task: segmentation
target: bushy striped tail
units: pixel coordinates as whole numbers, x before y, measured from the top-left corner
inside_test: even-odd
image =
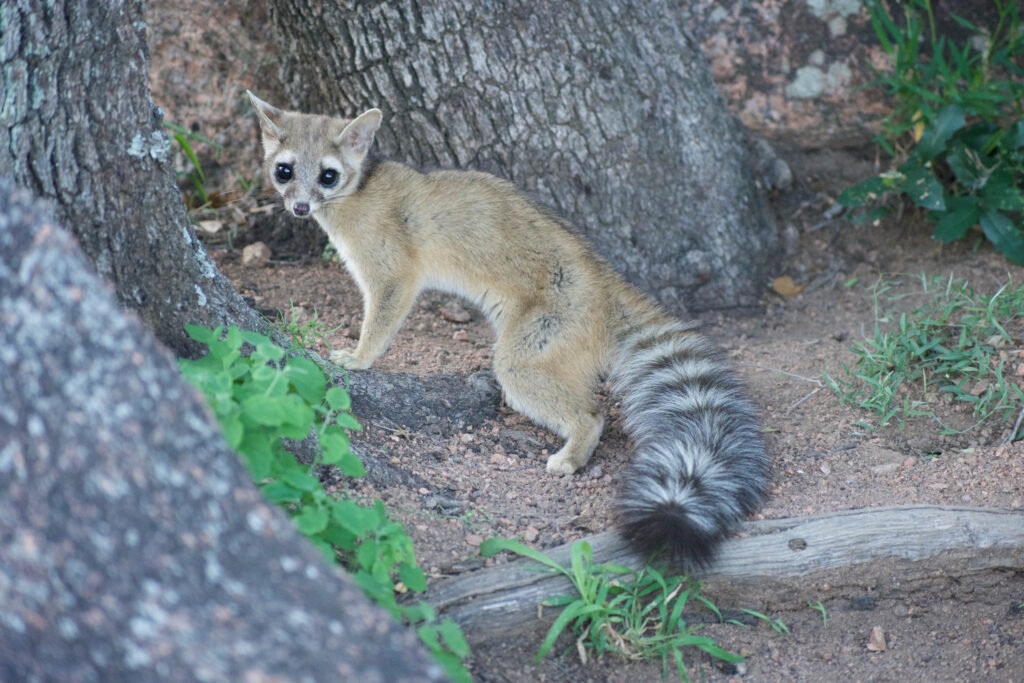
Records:
[[[622,343],[611,375],[614,391],[621,396],[625,431],[632,439],[636,455],[619,494],[618,513],[624,534],[642,553],[663,553],[673,565],[691,571],[709,565],[720,542],[731,533],[739,521],[756,510],[767,495],[769,467],[754,407],[738,380],[706,339],[694,331],[695,325],[660,316],[635,328]]]

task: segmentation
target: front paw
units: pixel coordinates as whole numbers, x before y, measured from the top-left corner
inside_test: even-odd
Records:
[[[360,370],[369,368],[372,363],[363,360],[357,356],[355,351],[351,349],[342,349],[340,350],[335,350],[331,352],[329,358],[331,362],[342,365],[345,368],[351,370]]]

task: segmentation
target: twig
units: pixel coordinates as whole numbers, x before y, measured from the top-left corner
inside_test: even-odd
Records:
[[[793,411],[794,409],[820,391],[823,387],[819,386],[819,387],[813,390],[793,404],[789,408],[786,413],[787,415]]]
[[[1008,437],[1004,440],[1003,444],[1008,444],[1013,442],[1014,438],[1017,434],[1022,422],[1024,419],[1024,409],[1023,407],[1020,413],[1019,413],[1012,430]]]
[[[753,363],[738,361],[737,364],[753,367],[769,371],[776,372],[798,379],[816,384],[820,388],[824,387],[821,381],[813,378],[809,378],[776,368],[773,368]]]

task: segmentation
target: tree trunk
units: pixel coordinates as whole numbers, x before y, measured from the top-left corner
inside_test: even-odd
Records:
[[[385,111],[385,123],[378,137],[381,154],[421,166],[450,166],[485,170],[510,179],[575,222],[621,272],[676,311],[756,305],[782,249],[782,240],[759,195],[739,131],[715,88],[707,64],[682,27],[679,9],[667,0],[622,6],[613,0],[585,3],[539,2],[477,3],[466,0],[434,4],[405,0],[394,2],[327,4],[312,0],[283,0],[272,5],[273,41],[283,53],[282,78],[293,107],[312,112],[353,115],[375,105]]]
[[[3,98],[0,108],[0,170],[51,204],[59,220],[74,233],[99,274],[113,283],[122,304],[135,309],[158,338],[184,356],[199,350],[182,329],[187,322],[212,326],[230,322],[248,329],[263,329],[264,325],[217,270],[192,232],[170,163],[170,142],[162,127],[162,112],[153,106],[147,86],[149,62],[141,0],[43,2],[39,0],[5,0],[0,6],[0,65]]]
[[[366,600],[359,589],[298,535],[291,521],[261,498],[239,458],[227,449],[218,426],[196,392],[183,381],[174,358],[135,320],[125,316],[101,282],[90,271],[74,240],[30,203],[28,193],[0,179],[0,469],[0,680],[357,680],[362,681],[441,680],[441,673],[412,634]]]

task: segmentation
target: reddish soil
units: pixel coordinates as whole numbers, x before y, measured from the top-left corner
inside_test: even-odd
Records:
[[[766,288],[762,315],[707,317],[704,328],[732,357],[760,407],[774,469],[772,498],[760,514],[768,519],[902,503],[965,504],[1020,509],[1024,503],[1024,447],[1002,443],[1012,424],[994,423],[961,435],[942,436],[935,422],[922,417],[897,427],[870,431],[859,425],[871,416],[841,403],[829,388],[818,390],[823,372],[836,373],[855,360],[848,347],[873,325],[871,298],[865,288],[882,276],[907,282],[904,291],[912,291],[919,273],[960,276],[994,291],[1013,268],[984,245],[976,253],[964,246],[938,248],[919,223],[858,228],[839,222],[803,236],[800,250],[781,273],[793,273],[805,290],[787,299]],[[407,523],[421,562],[433,578],[448,576],[491,563],[478,557],[475,547],[488,536],[519,536],[540,550],[609,528],[615,483],[629,461],[628,447],[614,419],[590,464],[570,479],[545,474],[544,458],[560,446],[560,439],[505,407],[498,419],[451,437],[408,433],[390,424],[368,424],[360,438],[390,445],[391,462],[426,483],[416,488],[356,486],[357,494],[381,497]],[[791,634],[782,636],[763,625],[709,625],[701,631],[749,660],[739,667],[702,665],[711,681],[739,675],[754,680],[851,678],[855,680],[1022,680],[1024,657],[1024,574],[1007,572],[949,594],[907,596],[907,600],[832,600],[819,586],[807,585],[807,601],[822,601],[829,621],[812,609],[768,615],[787,624]],[[236,251],[215,250],[221,269],[261,308],[275,309],[307,320],[315,313],[327,328],[341,327],[326,339],[334,348],[353,344],[362,306],[358,291],[339,263],[317,259],[303,264],[280,262],[245,267]],[[489,367],[493,334],[480,315],[444,294],[425,293],[377,368],[418,374],[471,372]],[[660,668],[608,658],[583,666],[573,653],[527,666],[544,633],[477,648],[471,666],[481,680],[622,680],[660,676]],[[874,653],[866,648],[874,626],[884,629],[888,650]],[[748,605],[718,605],[725,610],[756,606],[756,595]],[[948,407],[947,418],[968,416]]]
[[[845,404],[820,382],[823,372],[836,374],[854,359],[848,347],[874,324],[868,287],[880,277],[903,281],[908,292],[920,274],[965,277],[980,291],[993,292],[1012,275],[1014,282],[1024,281],[1024,269],[1010,266],[986,244],[939,246],[917,216],[892,217],[878,226],[856,227],[823,217],[838,189],[871,171],[869,165],[846,152],[825,151],[787,156],[794,170],[796,189],[774,203],[780,219],[801,233],[798,248],[777,274],[790,275],[802,291],[786,298],[766,287],[762,312],[740,316],[727,314],[704,316],[705,329],[734,361],[760,407],[774,471],[772,497],[759,515],[778,518],[900,503],[964,504],[1019,509],[1024,505],[1024,442],[1003,444],[1013,423],[992,423],[962,435],[942,436],[936,423],[925,417],[873,432],[859,425],[871,416]],[[604,439],[590,463],[573,477],[551,477],[544,472],[545,457],[561,446],[559,438],[504,407],[498,418],[460,434],[412,433],[390,424],[367,424],[359,438],[388,445],[391,462],[423,482],[415,487],[354,485],[357,494],[382,498],[409,527],[422,566],[434,580],[493,563],[478,556],[477,545],[488,536],[519,536],[540,550],[610,528],[614,487],[630,456],[611,404]],[[710,680],[776,680],[1023,681],[1024,673],[1024,573],[1017,569],[898,599],[836,599],[821,586],[807,585],[806,600],[822,602],[828,621],[812,608],[768,614],[789,626],[785,636],[762,625],[708,624],[701,632],[748,659],[744,664],[721,666],[690,657],[690,675]],[[226,78],[224,63],[204,53],[205,35],[174,2],[155,3],[154,54],[154,94],[171,119],[189,126],[195,121],[229,122],[199,131],[225,145],[220,173],[212,155],[207,155],[209,182],[224,198],[243,197],[216,212],[197,212],[194,216],[243,226],[256,205],[253,192],[240,193],[235,177],[258,178],[259,152],[252,121],[235,104],[243,87],[254,87],[252,73]],[[340,263],[315,257],[284,262],[288,243],[270,242],[270,262],[243,267],[238,246],[247,239],[243,228],[230,249],[218,235],[208,242],[217,263],[239,290],[266,311],[293,311],[303,321],[315,314],[332,332],[325,341],[334,347],[350,346],[357,335],[362,301]],[[479,315],[445,294],[425,293],[376,369],[426,374],[441,372],[467,373],[490,367],[493,333]],[[610,656],[581,665],[570,639],[541,663],[530,662],[544,634],[538,631],[475,648],[469,665],[481,681],[607,681],[658,680],[661,664],[634,663]],[[173,80],[183,50],[188,52],[189,84],[208,95],[198,102]],[[879,653],[867,648],[872,628],[881,626],[888,647]],[[218,102],[203,85],[230,83]],[[968,416],[947,405],[943,417],[965,421]],[[746,604],[718,604],[724,611],[757,605],[756,595]],[[224,32],[224,21],[205,30]]]

